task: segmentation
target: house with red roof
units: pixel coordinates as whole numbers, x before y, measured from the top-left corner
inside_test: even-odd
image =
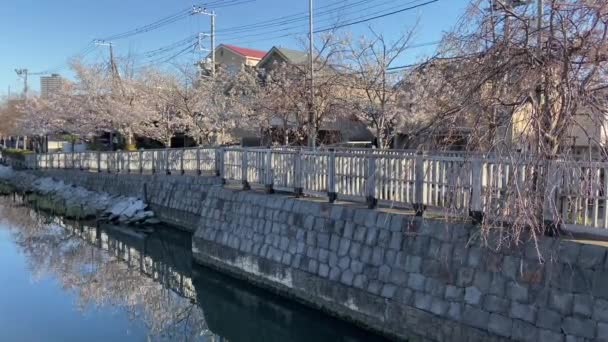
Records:
[[[216,65],[226,68],[227,70],[238,71],[243,65],[248,66],[256,66],[261,59],[266,55],[266,51],[251,49],[228,44],[222,44],[217,47],[215,51]],[[210,59],[211,55],[207,57]]]

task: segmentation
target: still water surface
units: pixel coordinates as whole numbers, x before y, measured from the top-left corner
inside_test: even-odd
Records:
[[[97,226],[70,222],[40,213],[18,201],[0,197],[0,341],[208,341],[212,342],[273,341],[383,341],[379,337],[300,305],[287,301],[215,272],[192,264],[190,235],[168,228],[158,228],[146,232],[111,226]]]

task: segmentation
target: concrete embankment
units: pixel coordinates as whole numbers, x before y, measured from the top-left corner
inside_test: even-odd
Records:
[[[161,219],[196,232],[193,241],[193,257],[198,262],[358,324],[392,337],[414,341],[591,341],[608,339],[608,269],[607,248],[550,238],[542,239],[537,247],[530,243],[497,251],[483,247],[478,240],[478,228],[472,224],[416,217],[402,213],[368,209],[352,204],[330,204],[278,194],[270,195],[221,187],[219,179],[191,176],[104,174],[77,171],[49,170],[30,174],[51,177],[95,191],[144,199]],[[545,259],[539,264],[537,248]]]
[[[9,168],[0,166],[0,192],[7,194],[13,192],[26,193],[28,201],[40,209],[70,218],[79,219],[104,219],[124,224],[146,224],[157,223],[158,219],[154,218],[154,214],[141,199],[102,192],[91,191],[85,188],[48,177],[41,177],[25,172],[16,172]]]

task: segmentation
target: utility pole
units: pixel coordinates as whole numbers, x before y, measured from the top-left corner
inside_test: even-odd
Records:
[[[200,14],[209,16],[211,24],[210,31],[211,31],[209,35],[201,33],[199,35],[199,47],[202,51],[201,45],[201,41],[203,37],[209,36],[211,41],[211,48],[209,49],[211,54],[211,64],[212,64],[210,69],[212,77],[215,77],[216,71],[216,67],[215,44],[215,17],[216,15],[214,11],[210,11],[205,8],[198,6],[193,6],[192,14]]]
[[[309,146],[315,149],[316,147],[316,119],[314,103],[314,59],[313,55],[314,47],[313,24],[313,0],[309,0],[309,52],[310,74],[310,97],[309,120],[310,125],[309,132]]]
[[[541,32],[542,28],[543,6],[543,0],[537,0],[537,41],[538,57],[540,58],[541,53],[542,49],[542,36]]]
[[[110,70],[114,78],[119,78],[119,75],[117,66],[114,59],[113,48],[113,42],[109,41],[101,40],[96,40],[95,39],[94,44],[98,46],[108,46],[109,48],[110,60]]]
[[[20,69],[15,69],[15,71],[19,77],[23,78],[24,82],[23,95],[24,98],[27,98],[28,88],[28,73],[29,73],[27,68],[22,68]]]

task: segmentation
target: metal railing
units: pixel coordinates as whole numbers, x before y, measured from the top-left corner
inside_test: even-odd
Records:
[[[330,201],[341,200],[365,202],[372,208],[379,204],[414,209],[419,215],[425,210],[438,210],[458,216],[479,215],[489,218],[522,217],[532,191],[542,192],[545,218],[564,224],[583,227],[608,228],[608,163],[571,161],[542,162],[529,160],[517,160],[477,154],[453,153],[422,154],[411,151],[348,149],[332,149],[260,148],[196,147],[198,148],[104,152],[59,153],[33,155],[26,159],[26,167],[34,169],[76,169],[100,172],[153,174],[158,173],[220,176],[226,183],[237,183],[248,189],[253,185],[264,186],[267,191],[285,191],[317,197],[326,197]]]

